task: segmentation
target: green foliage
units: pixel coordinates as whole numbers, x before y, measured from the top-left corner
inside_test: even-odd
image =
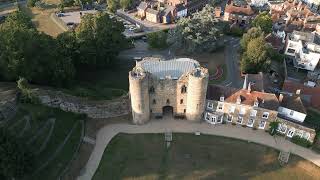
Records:
[[[113,12],[117,12],[116,11],[119,7],[119,1],[117,0],[107,0],[107,10],[110,10],[108,11],[115,13]]]
[[[19,101],[23,103],[39,104],[39,99],[32,94],[32,91],[28,82],[25,78],[21,78],[21,76],[17,82],[17,86],[20,91]]]
[[[241,68],[243,72],[248,73],[258,73],[258,72],[267,70],[267,69],[271,63],[271,60],[268,54],[268,46],[265,41],[263,37],[258,37],[260,38],[253,39],[249,42],[246,51],[243,53],[241,63]]]
[[[34,156],[30,149],[29,145],[26,142],[19,138],[11,134],[10,132],[3,128],[0,128],[0,177],[2,177],[2,179],[7,180],[15,179],[23,177],[29,173],[31,173],[33,168],[33,162]]]
[[[279,122],[275,121],[274,121],[270,123],[269,126],[269,133],[272,137],[273,136],[277,133],[278,125],[279,127]]]
[[[78,45],[80,54],[79,60],[76,64],[81,66],[83,68],[93,68],[104,67],[110,64],[117,56],[121,49],[122,49],[126,46],[127,42],[123,34],[124,28],[123,24],[119,22],[114,18],[110,18],[107,13],[100,13],[95,15],[89,14],[82,17],[82,20],[78,27],[76,28],[75,35]]]
[[[226,31],[226,34],[233,36],[239,37],[243,36],[244,32],[245,32],[242,28],[238,27],[234,27],[230,28],[230,29]]]
[[[262,29],[263,32],[267,34],[271,32],[272,30],[272,21],[271,17],[267,11],[260,13],[259,15],[255,17],[255,18],[252,22],[252,26],[254,27],[258,27]]]
[[[167,34],[165,32],[161,31],[157,32],[156,32],[148,34],[147,36],[149,47],[157,49],[163,49],[167,47]]]
[[[264,37],[264,35],[263,31],[259,28],[253,27],[254,28],[250,28],[247,32],[248,33],[243,34],[243,36],[240,42],[240,43],[242,50],[246,50],[247,48],[248,43],[253,39],[260,37]]]
[[[312,146],[312,143],[306,139],[304,138],[299,137],[301,136],[296,136],[296,135],[292,137],[291,141],[294,143],[304,147],[308,148]]]
[[[34,7],[36,3],[37,2],[40,0],[27,0],[27,6],[30,7]]]
[[[9,16],[0,28],[0,76],[5,80],[16,80],[20,77],[24,77],[32,82],[40,84],[58,85],[63,85],[69,83],[68,79],[72,79],[74,72],[72,64],[68,59],[64,59],[58,51],[56,41],[51,37],[45,34],[37,32],[32,26],[29,18],[20,11],[18,11]],[[20,20],[19,17],[23,17]]]
[[[133,0],[120,0],[120,2],[119,3],[121,8],[125,10],[126,9],[127,9],[132,6]]]
[[[178,48],[182,48],[186,50],[186,52],[190,53],[195,52],[211,52],[217,49],[219,45],[223,45],[223,41],[221,41],[222,35],[223,37],[222,31],[224,27],[224,23],[223,23],[214,16],[214,8],[208,5],[206,5],[202,10],[193,14],[192,18],[181,18],[178,22],[176,28],[170,31],[169,36],[169,43],[172,44]]]

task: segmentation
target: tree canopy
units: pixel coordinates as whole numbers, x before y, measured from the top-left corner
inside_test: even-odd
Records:
[[[124,30],[124,26],[115,20],[110,18],[108,14],[104,13],[100,13],[95,15],[85,15],[79,26],[76,28],[75,32],[66,32],[61,34],[55,39],[43,33],[39,33],[32,25],[30,18],[20,11],[17,11],[9,16],[0,27],[0,80],[16,81],[19,77],[23,77],[32,83],[57,86],[66,86],[71,83],[77,73],[81,73],[85,70],[105,67],[111,63],[116,57],[121,49],[126,46],[127,41],[122,33]]]
[[[23,177],[32,171],[33,167],[33,160],[34,156],[29,147],[22,139],[18,138],[10,133],[9,131],[4,129],[5,128],[0,128],[0,178],[6,180],[10,180],[19,178]]]
[[[248,33],[243,34],[243,36],[240,42],[240,43],[242,50],[246,50],[247,48],[248,43],[253,39],[260,37],[264,37],[264,34],[262,30],[260,29],[262,28],[252,27],[254,28],[250,28],[247,32]]]
[[[214,50],[218,47],[218,43],[222,36],[223,23],[220,22],[214,15],[214,8],[208,5],[206,5],[202,10],[198,12],[193,14],[192,18],[181,18],[178,22],[176,28],[170,32],[169,41],[174,44],[179,48],[183,48],[187,50],[187,52],[194,52],[196,51],[201,52],[205,51],[209,52]]]
[[[165,32],[161,31],[157,32],[156,32],[148,34],[147,36],[149,47],[158,49],[162,49],[166,47],[167,47],[167,34]]]
[[[259,38],[252,39],[248,44],[245,52],[243,53],[241,63],[241,68],[243,72],[250,73],[257,73],[261,71],[265,71],[271,63],[271,60],[269,56],[268,51],[269,48],[264,39],[264,37],[257,37]]]
[[[252,22],[252,26],[255,27],[260,27],[265,34],[267,34],[271,32],[272,30],[272,21],[271,17],[268,12],[264,11],[266,12],[263,12],[256,16],[254,20]]]

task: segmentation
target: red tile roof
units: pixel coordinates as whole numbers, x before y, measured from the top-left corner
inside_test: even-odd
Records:
[[[320,87],[308,87],[300,83],[294,82],[289,80],[285,80],[284,84],[283,85],[283,91],[286,91],[292,93],[296,93],[297,90],[300,90],[300,93],[303,95],[309,95],[311,96],[310,103],[311,106],[319,110],[320,110]]]
[[[254,14],[254,12],[250,6],[249,5],[243,6],[234,6],[232,2],[230,2],[226,5],[225,12],[232,14],[240,14],[250,16]]]

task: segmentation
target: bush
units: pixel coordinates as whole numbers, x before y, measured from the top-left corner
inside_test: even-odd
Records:
[[[34,7],[37,1],[38,3],[38,0],[37,0],[28,0],[27,2],[27,6],[30,7]]]
[[[232,122],[232,125],[236,125],[236,123]]]
[[[257,130],[257,128],[255,127],[253,127],[252,130]]]
[[[246,125],[242,125],[242,127],[246,128],[247,126]]]
[[[275,121],[273,122],[271,122],[269,126],[269,133],[272,137],[273,136],[277,133],[278,125],[279,127],[279,122]]]
[[[292,142],[298,145],[308,148],[312,146],[312,143],[306,139],[302,138],[299,136],[293,136],[291,140]]]
[[[164,31],[161,31],[157,32],[151,33],[147,35],[147,39],[148,41],[149,47],[157,49],[163,49],[167,47],[167,33],[163,32]]]

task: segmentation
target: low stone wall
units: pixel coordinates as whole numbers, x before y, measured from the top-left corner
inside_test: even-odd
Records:
[[[130,108],[130,104],[128,96],[123,96],[117,99],[111,100],[99,101],[95,101],[66,94],[60,91],[46,90],[36,88],[38,89],[33,89],[33,95],[38,98],[41,104],[45,105],[50,107],[59,108],[65,111],[69,111],[69,112],[86,114],[89,118],[106,118],[115,117],[128,114],[131,112]]]

